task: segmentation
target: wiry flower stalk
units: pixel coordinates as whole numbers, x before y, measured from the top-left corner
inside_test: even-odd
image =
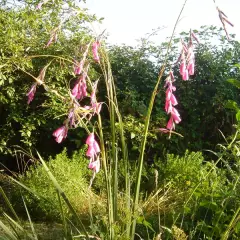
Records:
[[[132,214],[131,235],[131,240],[134,240],[135,236],[136,221],[136,217],[135,217],[137,212],[139,201],[139,196],[141,180],[142,170],[143,166],[143,162],[146,144],[149,126],[152,111],[154,103],[158,90],[159,85],[163,75],[167,62],[167,58],[171,47],[172,41],[178,22],[187,2],[187,0],[185,0],[182,8],[179,14],[173,29],[173,31],[168,44],[167,51],[165,58],[165,60],[160,70],[155,87],[153,91],[151,96],[147,114],[145,122],[145,125],[143,135],[143,139],[141,143],[141,144],[138,167],[137,174],[137,178],[135,190]]]

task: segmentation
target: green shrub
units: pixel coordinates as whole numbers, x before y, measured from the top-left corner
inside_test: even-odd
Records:
[[[205,162],[201,152],[190,152],[186,151],[185,155],[181,157],[171,154],[167,155],[166,163],[158,163],[159,169],[159,185],[163,186],[170,182],[171,190],[176,192],[175,198],[172,203],[169,201],[165,204],[170,204],[170,207],[167,212],[162,212],[160,213],[164,219],[164,223],[167,227],[171,228],[174,224],[184,230],[191,239],[220,239],[229,225],[234,214],[240,206],[239,193],[239,182],[237,178],[231,177],[235,175],[239,176],[238,172],[234,170],[237,166],[231,167],[226,161],[225,154],[222,154],[222,158],[218,165],[222,167],[220,168],[213,162]],[[239,226],[236,225],[231,231],[231,235],[232,239],[239,239]],[[223,164],[227,165],[227,167],[223,168]]]
[[[91,175],[91,171],[87,168],[88,164],[88,161],[85,157],[85,149],[83,149],[79,152],[75,152],[71,158],[68,158],[66,148],[62,153],[57,155],[54,159],[50,158],[47,164],[50,170],[55,177],[79,215],[84,219],[88,219],[89,208],[91,202],[91,209],[94,211],[99,208],[103,207],[101,196],[97,196],[94,192],[89,189],[89,182]],[[13,195],[12,200],[18,212],[25,212],[22,206],[21,199],[22,192],[25,198],[31,215],[34,220],[61,220],[60,215],[59,203],[56,191],[43,166],[38,163],[31,167],[24,175],[20,175],[18,180],[33,191],[36,195],[24,190],[24,192],[18,188]],[[64,208],[64,212],[68,215],[67,207],[63,204]]]

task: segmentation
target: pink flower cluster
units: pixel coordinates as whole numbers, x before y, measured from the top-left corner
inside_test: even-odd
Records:
[[[177,124],[181,122],[181,118],[179,113],[175,107],[178,103],[175,96],[172,92],[176,91],[176,87],[172,85],[174,81],[175,81],[174,76],[172,71],[170,71],[165,83],[166,91],[165,111],[169,114],[170,114],[170,118],[167,124],[166,128],[160,128],[159,130],[164,133],[171,133],[171,131],[175,129],[175,124]],[[195,65],[194,47],[192,41],[193,39],[199,43],[198,39],[192,31],[190,31],[190,33],[189,42],[187,46],[182,39],[182,48],[180,56],[177,61],[177,64],[180,60],[180,76],[181,74],[183,80],[189,80],[189,75],[194,75]]]
[[[87,88],[86,79],[87,75],[85,72],[80,76],[71,92],[73,97],[77,98],[75,99],[80,99],[80,100],[87,96]]]
[[[88,118],[88,122],[94,114],[100,114],[102,103],[97,102],[96,94],[98,81],[95,82],[92,87],[92,91],[90,95],[90,106],[81,107],[79,101],[88,96],[87,88],[87,84],[86,80],[88,76],[87,77],[88,65],[85,69],[84,66],[88,52],[89,44],[88,44],[82,59],[79,63],[75,60],[74,68],[74,72],[78,77],[78,78],[72,90],[71,89],[72,106],[69,111],[68,118],[65,122],[64,126],[61,127],[54,131],[53,135],[58,143],[61,143],[67,136],[68,128],[73,126],[76,127],[77,125],[76,120],[78,119],[79,111],[81,114],[81,118]],[[87,155],[91,160],[89,168],[95,169],[95,173],[99,171],[100,165],[98,160],[94,158],[99,151],[100,153],[99,147],[96,141],[94,141],[94,135],[90,135],[88,139],[87,138],[87,143],[89,147]],[[93,51],[94,59],[99,61],[99,57],[97,52],[99,43],[94,42],[93,45]]]
[[[192,33],[191,31],[188,45],[187,45],[182,41],[182,49],[181,54],[179,59],[180,61],[180,73],[182,77],[183,80],[189,80],[189,76],[194,74],[195,63],[194,48],[192,41],[192,37],[193,38],[198,42],[198,40],[193,32]]]
[[[166,92],[165,111],[168,113],[166,114],[170,114],[170,118],[167,124],[166,128],[170,130],[170,131],[174,129],[175,129],[175,124],[178,124],[181,120],[180,115],[175,107],[178,103],[173,93],[176,89],[176,88],[177,87],[173,86],[174,78],[172,71],[170,71],[169,75],[166,80],[165,87],[167,88]]]
[[[88,167],[94,171],[96,173],[98,173],[100,169],[100,162],[99,155],[98,155],[100,152],[100,148],[96,140],[95,139],[94,133],[90,133],[86,141],[87,146],[88,144],[88,149],[86,155],[90,158],[90,162]]]

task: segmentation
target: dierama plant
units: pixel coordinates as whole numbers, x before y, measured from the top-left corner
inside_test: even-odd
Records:
[[[126,214],[126,219],[121,229],[122,233],[121,235],[122,239],[134,239],[135,235],[136,221],[138,217],[138,207],[140,186],[144,153],[152,109],[160,81],[163,75],[167,63],[166,60],[160,71],[158,79],[151,98],[145,125],[144,135],[140,152],[134,196],[133,201],[132,198],[129,176],[130,176],[127,145],[125,139],[122,118],[118,109],[114,82],[107,54],[99,40],[93,40],[87,43],[81,59],[72,61],[74,73],[76,80],[73,88],[69,90],[69,96],[63,96],[55,90],[51,90],[44,81],[45,72],[50,63],[44,69],[44,76],[40,78],[34,78],[35,81],[41,80],[41,84],[47,90],[55,94],[64,102],[69,101],[69,109],[66,118],[61,126],[53,132],[56,142],[60,143],[67,138],[68,131],[79,126],[84,127],[88,134],[86,141],[88,147],[86,155],[89,159],[88,168],[93,171],[93,176],[90,183],[91,187],[94,178],[102,166],[104,171],[107,193],[108,224],[107,229],[107,239],[113,240],[117,238],[116,225],[119,221],[118,194],[118,159],[123,159],[125,168],[125,210],[131,212]],[[97,101],[98,80],[92,81],[88,75],[89,65],[91,59],[101,67],[105,81],[107,92],[108,106],[110,117],[111,138],[108,152],[106,149],[104,138],[104,133],[102,129],[101,111],[103,103]],[[173,73],[171,71],[166,81],[167,92],[166,95],[166,112],[171,115],[167,128],[170,132],[175,128],[175,124],[181,121],[179,114],[175,108],[177,101],[173,93],[176,89],[173,85],[174,79]],[[38,81],[31,89],[28,95],[29,98],[28,103],[32,102]],[[51,36],[47,46],[51,47],[57,31],[51,31]],[[97,116],[98,124],[89,124],[93,116]],[[186,57],[188,65],[192,64],[193,60],[189,53]],[[115,122],[119,123],[119,138],[116,134]],[[167,48],[169,53],[172,37]],[[89,53],[89,46],[92,46],[92,54]],[[90,103],[84,106],[82,103],[83,98],[85,103]],[[176,24],[172,36],[173,37],[177,23]],[[189,50],[193,48],[189,44]],[[189,69],[185,66],[184,71]],[[121,151],[119,151],[119,142]],[[184,3],[181,13],[185,5]],[[180,12],[177,22],[181,14]],[[71,60],[66,61],[71,62]]]
[[[125,140],[124,129],[120,112],[119,112],[114,83],[109,60],[103,44],[99,39],[92,39],[85,45],[81,60],[74,57],[71,59],[65,59],[61,58],[61,61],[71,62],[74,75],[76,79],[73,88],[68,91],[68,96],[63,96],[55,90],[51,90],[44,81],[44,76],[49,63],[40,74],[38,78],[33,77],[36,82],[31,88],[28,94],[28,105],[33,99],[37,85],[42,85],[48,91],[50,91],[58,97],[61,101],[69,103],[69,108],[62,126],[55,130],[53,134],[57,143],[61,143],[67,136],[68,131],[79,126],[85,128],[88,135],[86,142],[88,146],[86,155],[89,159],[88,168],[93,171],[93,177],[90,184],[90,187],[96,174],[103,168],[107,193],[107,204],[106,206],[108,214],[107,239],[113,240],[117,238],[116,227],[119,222],[118,193],[118,159],[122,159],[124,163],[125,187],[124,201],[125,209],[129,210],[130,214],[126,214],[126,219],[123,226],[121,226],[122,235],[122,239],[134,239],[136,231],[136,223],[138,216],[139,198],[144,155],[151,115],[154,103],[158,90],[160,82],[164,74],[167,63],[168,55],[170,51],[173,37],[182,12],[186,4],[187,0],[185,0],[174,27],[167,49],[165,60],[162,66],[150,99],[147,115],[145,119],[145,124],[138,162],[137,174],[134,194],[130,192],[131,187],[127,144]],[[98,80],[92,81],[88,75],[91,61],[99,65],[102,71],[106,86],[108,103],[104,103],[108,106],[110,121],[111,137],[108,145],[109,149],[106,148],[102,126],[101,111],[103,103],[98,101],[97,95],[98,89]],[[172,71],[170,71],[165,84],[166,90],[165,109],[166,113],[170,115],[166,128],[160,128],[163,133],[171,133],[175,128],[175,124],[180,123],[181,119],[179,112],[175,107],[178,103],[174,93],[176,90],[174,83],[175,79]],[[198,41],[194,33],[190,31],[189,44],[185,44],[182,40],[182,48],[180,56],[177,63],[180,63],[180,74],[184,81],[189,80],[189,76],[194,75],[195,71],[195,63],[193,39]],[[54,42],[58,30],[51,32],[51,36],[47,46],[50,47]],[[43,1],[36,7],[39,11],[46,3],[51,4],[47,1]],[[97,120],[97,124],[90,124],[94,115]],[[119,124],[118,135],[116,133],[116,122]],[[92,54],[90,54],[90,47],[91,45]]]

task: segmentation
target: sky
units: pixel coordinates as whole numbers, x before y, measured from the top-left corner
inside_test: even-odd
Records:
[[[89,9],[89,13],[95,14],[99,17],[103,17],[104,19],[102,24],[94,24],[93,27],[97,35],[101,34],[104,29],[108,34],[108,41],[112,44],[119,44],[136,45],[137,41],[136,40],[146,36],[147,33],[151,33],[153,29],[162,28],[158,33],[158,35],[150,39],[156,43],[160,43],[170,36],[175,22],[185,0],[120,0],[87,0],[86,4],[82,3],[82,6]],[[228,26],[227,28],[229,33],[236,34],[236,39],[240,41],[240,19],[239,15],[240,7],[240,0],[215,0],[216,4],[212,0],[188,0],[177,28],[178,33],[183,31],[187,32],[191,29],[197,29],[203,25],[214,25],[220,27],[222,26],[216,10],[216,5],[227,15],[229,21],[233,23],[235,27]]]

